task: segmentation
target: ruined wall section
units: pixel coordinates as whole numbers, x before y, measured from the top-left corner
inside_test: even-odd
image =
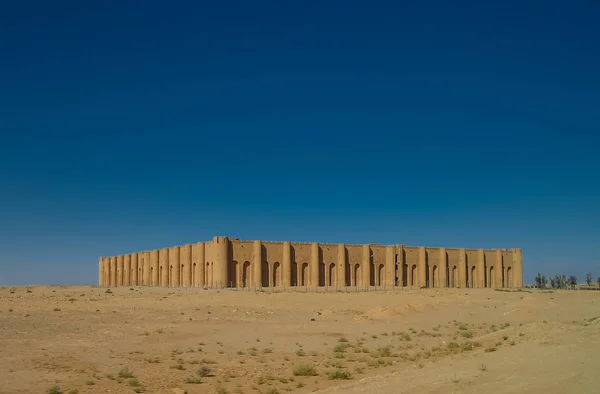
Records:
[[[210,241],[108,257],[101,257],[98,262],[99,286],[150,286],[173,287],[240,288],[278,288],[297,287],[335,289],[350,287],[365,289],[369,287],[393,288],[397,287],[428,288],[462,287],[479,288],[522,287],[522,249],[496,249],[492,250],[476,249],[437,248],[418,246],[365,244],[332,244],[260,241],[249,241],[226,237],[215,237]]]

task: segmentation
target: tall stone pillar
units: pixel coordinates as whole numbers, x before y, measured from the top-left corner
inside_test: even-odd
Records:
[[[228,259],[229,255],[228,251],[229,249],[229,237],[213,237],[214,265],[215,263],[214,274],[215,276],[214,281],[215,287],[220,288],[225,288],[230,286],[228,275],[228,271],[229,263]]]
[[[98,285],[99,287],[103,287],[104,285],[104,261],[102,257],[99,258],[98,269],[99,267]]]
[[[149,285],[157,287],[160,286],[160,281],[159,258],[159,250],[156,249],[145,253],[145,256],[149,256],[149,271],[148,273]]]
[[[418,266],[417,270],[418,280],[418,287],[422,287],[427,285],[427,268],[426,247],[419,247]]]
[[[179,287],[180,283],[180,246],[175,246],[170,248],[169,247],[168,259],[169,281],[169,287]]]
[[[169,277],[168,260],[169,248],[164,248],[159,250],[159,255],[160,285],[162,287],[169,287]]]
[[[395,283],[395,261],[396,251],[394,246],[387,246],[386,249],[385,273],[384,284],[387,287],[394,287]]]
[[[138,253],[132,253],[130,256],[130,285],[133,286],[139,286],[140,284],[138,281]]]
[[[194,287],[203,287],[205,284],[205,271],[206,267],[205,248],[205,242],[200,242],[192,245],[192,262],[193,278],[192,282]]]
[[[180,268],[182,271],[182,282],[179,284],[184,287],[191,287],[192,285],[191,281],[192,275],[191,269],[192,253],[192,244],[186,244],[180,248]]]
[[[467,286],[467,277],[466,256],[466,252],[464,248],[460,248],[459,251],[459,259],[458,257],[459,262],[458,273],[459,271],[458,286],[456,287],[460,287],[462,288]]]
[[[362,259],[361,266],[362,282],[360,285],[364,288],[370,286],[371,282],[370,274],[371,274],[371,244],[364,244],[362,248]]]
[[[513,251],[513,287],[518,288],[523,288],[523,276],[522,253],[522,248],[514,248]]]
[[[447,268],[448,264],[447,257],[447,253],[446,248],[440,248],[439,251],[440,255],[439,256],[439,263],[438,272],[439,278],[438,283],[438,287],[444,288],[448,286],[446,286],[447,280]]]
[[[484,288],[486,287],[485,278],[486,277],[485,270],[485,256],[484,249],[478,249],[477,254],[477,278],[475,283],[477,284],[477,285],[473,287]]]
[[[502,250],[498,249],[495,252],[494,272],[495,280],[495,288],[502,288],[503,286],[502,277],[503,279],[503,266],[502,261],[503,259],[502,254]]]
[[[152,286],[152,276],[153,272],[151,269],[152,265],[151,258],[151,251],[144,251],[138,254],[138,264],[142,264],[141,268],[142,270],[142,284],[145,286]]]
[[[104,257],[103,259],[104,275],[104,279],[103,283],[105,287],[106,287],[110,286],[111,274],[110,275],[111,270],[110,265],[110,258],[108,257]]]
[[[129,286],[130,284],[130,275],[131,255],[127,254],[123,256],[123,276],[122,274],[123,280],[123,285],[125,286]]]
[[[262,264],[263,260],[262,251],[262,245],[261,241],[253,241],[253,260],[252,265],[253,263],[254,279],[254,285],[256,289],[262,288]]]
[[[286,241],[283,244],[282,269],[282,284],[285,288],[291,286],[291,246],[290,242]]]
[[[397,280],[398,280],[397,286],[401,288],[403,287],[404,279],[405,281],[404,274],[404,254],[403,245],[396,245],[397,254],[398,256],[397,260],[398,264],[398,271],[397,276],[398,276]]]
[[[338,260],[336,266],[336,281],[337,287],[344,287],[346,283],[346,280],[345,276],[346,272],[345,268],[346,264],[346,251],[345,244],[338,244]]]
[[[117,280],[115,286],[123,286],[123,274],[124,262],[123,255],[119,255],[118,257],[117,255]]]
[[[312,242],[310,250],[310,263],[309,261],[310,269],[310,279],[309,283],[311,287],[319,287],[319,264],[320,260],[319,255],[319,242]]]
[[[111,258],[110,256],[110,281],[109,286],[113,287],[118,285],[117,278],[117,258],[116,256],[112,256]]]

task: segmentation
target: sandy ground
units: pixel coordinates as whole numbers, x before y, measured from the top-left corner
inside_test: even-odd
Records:
[[[370,293],[260,293],[225,290],[130,288],[103,289],[88,287],[0,287],[0,393],[45,393],[56,384],[62,393],[287,393],[451,393],[600,393],[600,291],[549,292],[474,290],[410,290]]]

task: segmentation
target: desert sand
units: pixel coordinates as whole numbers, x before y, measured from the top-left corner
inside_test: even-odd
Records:
[[[320,293],[279,293],[224,290],[145,288],[140,287],[107,289],[91,287],[0,287],[0,393],[45,393],[56,385],[55,393],[287,393],[472,393],[600,393],[600,291],[497,291],[486,289],[429,289],[363,293],[342,292]]]

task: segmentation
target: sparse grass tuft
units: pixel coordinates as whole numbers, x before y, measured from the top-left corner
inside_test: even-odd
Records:
[[[473,333],[470,331],[465,331],[460,334],[465,338],[471,338],[473,337]]]
[[[293,370],[293,375],[296,376],[316,376],[318,375],[314,367],[309,365],[297,365]]]
[[[185,379],[185,383],[192,384],[201,384],[202,382],[201,378],[196,376],[192,376]]]
[[[128,367],[125,367],[119,371],[118,376],[118,377],[126,379],[127,378],[133,378],[134,376],[132,371],[130,371]]]
[[[487,372],[487,366],[485,364],[481,364],[480,366],[480,370],[485,372],[486,370]]]
[[[347,380],[351,379],[351,374],[346,371],[336,370],[332,372],[329,372],[327,375],[328,379],[333,380]]]
[[[206,366],[202,366],[196,372],[198,376],[203,377],[208,377],[212,376],[212,369]]]

